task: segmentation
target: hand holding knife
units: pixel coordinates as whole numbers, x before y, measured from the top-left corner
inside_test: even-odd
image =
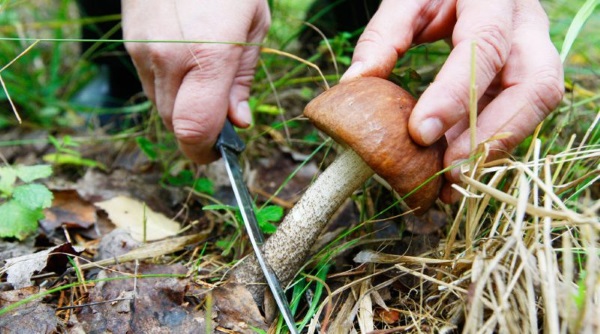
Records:
[[[285,293],[275,273],[265,259],[260,248],[264,242],[264,236],[260,228],[254,211],[252,199],[244,182],[241,168],[239,162],[239,154],[245,149],[245,145],[239,136],[238,136],[229,120],[226,121],[222,131],[217,140],[216,147],[224,160],[231,183],[240,211],[243,221],[251,243],[258,262],[261,268],[278,307],[291,333],[298,333]]]

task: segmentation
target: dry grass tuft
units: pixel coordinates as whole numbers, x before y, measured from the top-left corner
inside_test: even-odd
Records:
[[[464,187],[457,189],[465,194],[444,242],[434,251],[421,257],[389,255],[368,251],[361,252],[355,262],[388,264],[382,271],[388,272],[390,262],[397,274],[393,281],[410,275],[419,281],[414,290],[396,300],[393,305],[377,305],[375,294],[390,283],[364,289],[371,279],[353,283],[351,291],[333,322],[338,326],[355,320],[360,328],[370,328],[371,318],[363,316],[365,305],[396,310],[401,319],[392,326],[379,321],[380,329],[366,332],[376,333],[415,332],[514,333],[600,333],[600,232],[598,186],[600,175],[600,144],[586,144],[598,121],[598,116],[578,147],[567,147],[561,154],[541,155],[541,140],[534,139],[527,155],[520,161],[505,159],[485,163],[487,145],[479,146],[479,159],[463,170]]]

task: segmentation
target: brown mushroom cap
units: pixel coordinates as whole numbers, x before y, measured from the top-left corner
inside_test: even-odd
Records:
[[[443,168],[443,156],[446,146],[445,137],[429,147],[420,146],[412,141],[408,132],[408,119],[416,101],[410,94],[398,86],[387,80],[374,77],[365,77],[339,84],[326,91],[309,103],[303,113],[322,131],[339,143],[344,143],[353,149],[377,174],[383,178],[403,197],[417,187],[423,185],[420,189],[405,199],[408,206],[417,209],[417,213],[422,213],[430,207],[438,196],[443,181],[441,176],[425,184],[422,184]]]

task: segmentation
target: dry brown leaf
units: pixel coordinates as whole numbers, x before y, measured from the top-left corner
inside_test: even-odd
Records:
[[[180,225],[176,222],[160,213],[155,212],[146,206],[141,202],[126,196],[117,196],[106,201],[94,203],[95,205],[107,212],[110,219],[116,226],[129,232],[134,239],[138,241],[144,241],[144,223],[146,227],[146,236],[145,241],[159,240],[176,235],[180,230]]]
[[[86,333],[214,333],[211,326],[208,331],[205,327],[213,324],[206,324],[205,314],[186,302],[185,296],[189,280],[175,277],[168,277],[168,275],[181,275],[187,273],[187,268],[178,264],[170,265],[141,264],[137,269],[137,273],[142,275],[159,274],[165,277],[147,277],[123,279],[101,282],[90,290],[88,299],[77,315],[78,320]],[[133,264],[129,263],[112,268],[118,271],[104,270],[98,274],[98,278],[122,276],[116,271],[127,272],[135,270]]]
[[[6,260],[6,263],[2,271],[6,271],[7,275],[7,282],[11,283],[15,289],[31,286],[31,278],[34,274],[45,270],[49,272],[62,273],[65,269],[68,262],[67,254],[78,255],[84,250],[82,248],[74,247],[69,243],[65,243],[40,252]]]
[[[58,319],[55,314],[55,309],[50,305],[41,303],[37,300],[33,302],[23,305],[12,311],[0,317],[0,333],[18,333],[22,334],[53,333],[58,332]],[[27,287],[22,289],[0,292],[0,307],[4,307],[8,305],[32,296],[40,292],[40,287]]]
[[[69,227],[73,227],[86,229],[95,224],[97,219],[95,207],[90,203],[82,199],[75,190],[64,190],[62,191],[53,191],[54,197],[51,207],[44,211],[45,217],[40,222],[45,231],[52,231],[64,224]]]
[[[388,325],[392,325],[396,323],[400,320],[400,312],[394,309],[384,310],[386,309],[377,308],[376,312],[378,319],[382,321]]]
[[[252,295],[245,286],[240,284],[230,283],[217,288],[212,292],[216,309],[218,313],[218,323],[222,326],[243,333],[256,333],[251,327],[260,328],[266,331],[268,327]]]

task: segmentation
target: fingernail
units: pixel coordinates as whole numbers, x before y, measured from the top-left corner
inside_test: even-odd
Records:
[[[246,126],[250,126],[252,123],[252,116],[250,108],[248,101],[242,101],[238,103],[236,111],[236,116],[240,122],[245,123]]]
[[[364,65],[362,62],[354,62],[350,67],[344,74],[340,80],[341,81],[352,79],[361,76]]]
[[[429,118],[422,122],[419,128],[419,133],[424,144],[427,145],[433,144],[442,134],[443,128],[443,124],[439,119],[435,118]]]

